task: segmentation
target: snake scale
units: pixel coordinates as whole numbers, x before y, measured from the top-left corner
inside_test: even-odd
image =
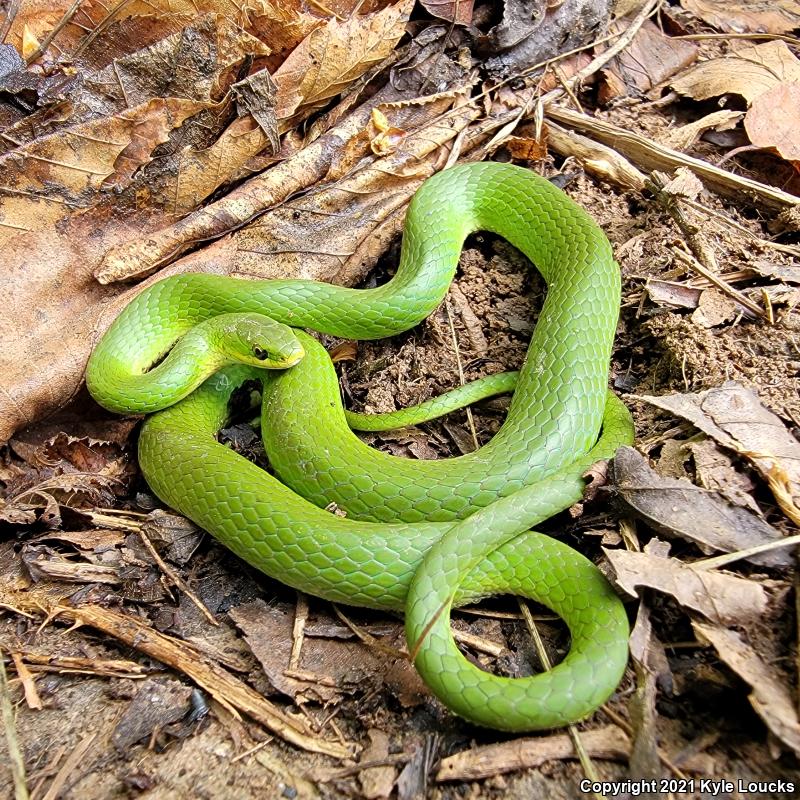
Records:
[[[203,274],[179,275],[155,283],[131,301],[93,351],[87,370],[87,385],[100,404],[119,412],[156,412],[142,425],[138,458],[148,484],[163,501],[196,522],[251,565],[291,586],[332,601],[405,612],[407,640],[415,665],[433,692],[454,712],[478,724],[511,732],[558,727],[587,716],[614,691],[626,666],[628,625],[624,608],[599,570],[571,547],[529,529],[581,499],[587,467],[633,439],[629,412],[607,389],[609,361],[620,301],[620,276],[607,239],[591,218],[556,187],[519,166],[480,162],[447,169],[424,182],[409,205],[398,272],[387,283],[371,289],[353,289],[307,280],[251,281]],[[502,235],[532,260],[546,280],[547,294],[522,370],[510,379],[517,384],[505,422],[491,441],[473,453],[439,461],[411,461],[379,452],[361,442],[347,424],[359,419],[342,408],[336,374],[324,348],[301,328],[353,339],[373,339],[405,331],[424,319],[442,300],[453,277],[465,236],[478,229]],[[458,651],[449,627],[449,608],[495,593],[521,594],[547,605],[567,622],[572,637],[570,653],[555,668],[529,678],[504,678],[481,670]],[[260,380],[262,391],[262,434],[275,478],[217,442],[214,436],[228,419],[230,394],[248,380]],[[430,409],[410,409],[374,425],[399,425],[430,416]],[[347,514],[343,517],[323,510],[332,501]]]

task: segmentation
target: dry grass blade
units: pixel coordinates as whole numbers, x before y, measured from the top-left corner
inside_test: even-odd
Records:
[[[9,757],[9,762],[12,774],[15,795],[15,800],[28,800],[29,795],[27,785],[24,761],[17,734],[14,710],[10,695],[4,660],[3,651],[0,649],[0,709]]]

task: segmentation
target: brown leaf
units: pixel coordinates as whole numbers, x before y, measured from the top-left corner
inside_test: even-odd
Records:
[[[386,656],[358,642],[345,642],[333,639],[306,639],[303,644],[300,662],[296,668],[298,672],[309,673],[309,681],[285,675],[291,664],[293,614],[286,608],[267,604],[259,600],[229,610],[229,614],[237,626],[243,631],[245,639],[264,670],[271,684],[279,691],[295,699],[305,700],[312,699],[326,703],[338,700],[342,695],[351,693],[368,682],[382,681],[382,674],[390,663]]]
[[[603,72],[607,80],[612,72],[620,80],[616,84],[617,92],[607,86],[605,91],[601,91],[602,102],[607,103],[619,94],[646,92],[697,60],[698,46],[691,42],[670,37],[664,34],[656,24],[648,20],[641,27],[629,45],[612,62]],[[609,28],[610,33],[621,33],[628,27],[629,19],[616,19]],[[600,47],[597,52],[602,52],[606,47]]]
[[[695,14],[707,23],[723,32],[736,33],[770,33],[777,34],[788,33],[800,27],[800,3],[795,0],[770,0],[766,2],[755,3],[751,0],[681,0],[682,7]]]
[[[329,20],[325,26],[313,30],[293,51],[273,76],[278,88],[276,99],[276,113],[283,131],[289,129],[297,119],[322,106],[329,100],[342,92],[370,68],[387,57],[405,31],[405,25],[414,0],[402,0],[398,4],[366,16],[353,16],[341,22],[335,19]]]
[[[670,83],[672,88],[679,93],[688,95],[699,100],[730,93],[741,94],[750,104],[757,97],[782,82],[800,82],[800,62],[783,41],[772,41],[763,44],[741,46],[729,55],[710,59],[691,68]]]
[[[396,773],[395,766],[388,765],[369,768],[362,771],[359,776],[363,796],[369,800],[379,800],[389,797],[393,789]],[[389,736],[382,730],[372,728],[367,731],[370,743],[361,754],[360,759],[363,763],[385,759],[389,754]]]
[[[758,147],[773,148],[785,159],[800,161],[800,83],[792,83],[782,82],[755,98],[745,117],[744,125],[751,142]]]
[[[768,598],[764,587],[759,583],[720,571],[707,571],[695,569],[675,558],[667,557],[668,545],[653,538],[642,553],[613,549],[603,549],[614,571],[615,581],[620,587],[634,597],[640,596],[635,587],[644,586],[672,596],[683,607],[702,614],[711,621],[723,624],[746,624],[748,620],[761,619],[768,607]]]
[[[421,4],[431,15],[459,25],[463,25],[467,26],[471,24],[474,3],[473,0],[420,0]]]
[[[745,508],[731,505],[722,495],[698,487],[686,480],[662,477],[651,469],[646,459],[632,447],[623,447],[618,450],[613,462],[614,487],[620,500],[630,512],[642,519],[653,529],[668,536],[678,536],[696,544],[706,553],[711,549],[726,552],[736,552],[750,547],[780,540],[781,534],[760,517]],[[750,557],[753,562],[775,566],[786,565],[790,560],[784,549],[777,550]]]
[[[154,149],[168,138],[169,132],[203,107],[196,102],[174,99],[154,99],[120,114],[86,123],[43,137],[0,157],[0,169],[3,175],[0,205],[0,241],[6,240],[25,230],[38,230],[75,210],[96,203],[100,190],[127,185],[136,169],[148,162]]]
[[[727,381],[722,387],[695,394],[677,394],[660,397],[644,396],[640,398],[689,421],[720,444],[748,458],[766,480],[783,510],[796,524],[800,524],[800,444],[785,426],[779,417],[762,405],[755,393],[734,381]]]
[[[710,642],[727,665],[753,688],[749,699],[755,710],[775,735],[800,756],[800,722],[792,695],[787,687],[785,678],[777,673],[744,639],[741,633],[693,620],[693,626],[698,636]]]

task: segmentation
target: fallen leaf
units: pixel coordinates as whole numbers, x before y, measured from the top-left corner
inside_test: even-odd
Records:
[[[790,83],[800,81],[800,62],[783,41],[772,41],[763,44],[741,46],[728,55],[710,59],[692,67],[670,83],[676,92],[701,100],[729,93],[741,94],[750,104],[757,97],[782,82]]]
[[[735,319],[740,310],[740,306],[731,298],[715,288],[701,290],[697,307],[691,317],[693,322],[703,328],[709,329],[722,325]]]
[[[190,711],[190,699],[192,688],[174,680],[159,678],[144,681],[115,726],[111,739],[115,747],[120,751],[125,751],[138,742],[155,734],[162,728],[183,718]]]
[[[467,26],[471,24],[473,10],[474,0],[420,0],[421,5],[432,15],[439,18],[459,25],[463,25]]]
[[[656,743],[658,739],[657,732],[658,713],[656,709],[657,685],[658,670],[665,670],[670,675],[669,668],[663,648],[653,634],[646,602],[642,600],[630,639],[630,646],[636,678],[636,689],[628,704],[628,712],[634,735],[629,765],[632,773],[644,777],[655,777],[661,775],[661,764]]]
[[[784,513],[797,524],[800,524],[800,445],[778,416],[762,405],[756,394],[735,381],[728,381],[721,387],[694,394],[676,394],[658,397],[644,395],[639,398],[689,421],[720,444],[747,458],[767,481]]]
[[[712,644],[721,658],[729,667],[753,688],[748,698],[754,708],[773,734],[800,756],[800,722],[793,697],[786,685],[786,681],[746,642],[741,633],[694,620],[693,626],[698,636]]]
[[[320,107],[344,90],[371,67],[377,64],[390,54],[403,34],[414,0],[402,0],[398,4],[375,13],[362,16],[355,15],[343,21],[331,19],[322,27],[315,29],[297,46],[274,74],[273,78],[278,88],[275,101],[281,131],[289,129],[303,116]]]
[[[677,536],[695,543],[705,552],[711,551],[734,552],[758,545],[778,541],[782,538],[781,533],[748,509],[732,505],[720,494],[696,486],[687,480],[662,477],[649,467],[648,460],[632,447],[623,447],[618,450],[613,462],[613,491],[628,511],[644,521],[657,532],[673,537]],[[791,557],[783,548],[749,557],[752,562],[773,566],[784,566],[791,562]]]
[[[392,791],[396,775],[396,768],[390,765],[367,768],[360,773],[359,779],[363,796],[369,800],[382,800],[389,797]],[[362,762],[380,761],[389,755],[389,736],[382,730],[371,728],[367,731],[370,742],[359,757]]]
[[[196,102],[176,99],[154,99],[119,114],[78,125],[40,138],[1,157],[2,183],[2,198],[0,202],[0,241],[6,240],[25,230],[38,230],[79,208],[84,208],[97,202],[99,191],[126,185],[136,170],[151,159],[153,150],[168,138],[169,132],[203,107]]]
[[[601,101],[605,104],[622,94],[640,94],[648,91],[695,61],[698,53],[698,46],[692,42],[667,36],[656,24],[647,19],[629,44],[602,72],[606,85],[601,88]],[[629,20],[617,18],[609,28],[609,34],[622,33],[627,27]],[[613,74],[618,80],[608,84]],[[604,46],[596,48],[598,53],[603,52]]]
[[[777,34],[788,33],[800,27],[800,3],[795,0],[771,0],[767,2],[754,3],[753,0],[681,0],[681,6],[718,30],[731,33],[768,33]]]
[[[711,113],[693,122],[667,129],[662,136],[658,137],[659,142],[667,147],[681,151],[687,151],[704,132],[711,130],[716,131],[726,131],[735,127],[737,123],[743,119],[744,115],[741,111],[722,109]]]
[[[633,597],[639,597],[636,587],[648,587],[673,597],[683,607],[702,614],[710,621],[722,624],[745,624],[750,620],[759,620],[768,609],[768,598],[765,588],[759,583],[721,571],[708,571],[696,569],[676,558],[667,556],[668,544],[653,538],[642,553],[615,549],[603,549],[613,569],[616,584]]]
[[[758,147],[773,148],[786,160],[800,161],[800,82],[782,82],[755,98],[745,117],[744,126],[751,142]]]

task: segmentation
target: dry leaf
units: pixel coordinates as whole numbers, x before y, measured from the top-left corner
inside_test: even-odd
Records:
[[[689,149],[703,133],[709,130],[724,131],[732,129],[744,116],[743,112],[723,109],[711,113],[693,122],[667,130],[662,136],[658,137],[659,142],[665,146],[677,150],[684,151]]]
[[[154,99],[119,114],[75,126],[41,138],[0,157],[4,189],[0,203],[0,240],[6,240],[25,230],[37,230],[75,210],[96,203],[100,191],[128,184],[135,170],[150,160],[153,150],[168,138],[168,133],[204,106],[193,101],[174,99]]]
[[[414,0],[402,0],[398,4],[366,16],[353,16],[341,22],[335,19],[329,20],[325,26],[313,30],[293,51],[273,76],[278,89],[276,100],[276,114],[281,123],[281,130],[287,130],[300,117],[323,105],[346,89],[371,67],[379,63],[392,52],[397,42],[405,31],[405,26]]]
[[[748,509],[732,505],[722,495],[696,486],[687,480],[662,477],[651,469],[646,459],[633,447],[621,447],[612,462],[615,493],[628,511],[643,520],[653,529],[668,536],[678,536],[696,544],[705,552],[712,550],[734,552],[758,545],[779,541],[782,537],[779,531]],[[779,566],[792,562],[783,548],[750,557],[756,563]]]
[[[694,394],[677,394],[660,397],[643,396],[639,398],[688,420],[720,444],[749,459],[766,480],[783,510],[796,524],[800,524],[800,444],[786,427],[779,417],[762,405],[757,395],[737,382],[729,381],[721,387]]]
[[[725,624],[745,624],[749,621],[760,619],[768,609],[768,596],[762,584],[722,571],[706,571],[698,569],[667,555],[670,546],[656,539],[652,539],[645,548],[645,552],[635,552],[613,549],[603,549],[613,569],[616,584],[633,597],[639,597],[636,587],[644,586],[672,596],[684,608],[701,613],[710,621]]]
[[[431,15],[459,25],[463,25],[467,26],[471,24],[473,10],[474,0],[420,0],[421,4]]]
[[[750,104],[757,97],[782,82],[800,82],[800,62],[783,41],[772,41],[763,44],[740,46],[729,55],[710,59],[691,68],[670,83],[675,91],[700,100],[730,93],[741,94]]]
[[[640,94],[648,91],[668,78],[687,67],[696,60],[698,51],[697,44],[665,35],[656,24],[648,20],[641,27],[629,45],[611,63],[603,72],[606,82],[612,79],[612,73],[616,80],[601,88],[601,102],[605,104],[621,94]],[[629,23],[629,19],[616,19],[610,27],[609,34],[622,33]],[[606,47],[599,47],[596,52],[602,52]]]
[[[744,126],[751,142],[758,147],[773,148],[786,160],[800,161],[800,82],[787,83],[783,82],[755,98],[745,117]]]
[[[777,34],[788,33],[800,27],[800,3],[795,0],[764,0],[757,2],[750,0],[681,0],[681,4],[686,10],[695,14],[707,23],[723,32],[738,33],[770,33]]]
[[[786,686],[784,679],[778,675],[744,639],[740,633],[713,625],[692,621],[693,627],[700,638],[709,641],[717,651],[721,659],[754,689],[749,696],[751,704],[773,733],[800,756],[800,722],[792,695]]]

